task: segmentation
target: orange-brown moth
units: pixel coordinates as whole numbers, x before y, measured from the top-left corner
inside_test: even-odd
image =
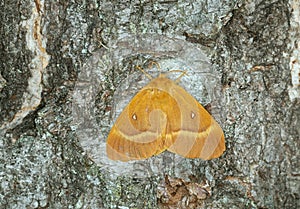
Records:
[[[108,136],[106,147],[107,154],[110,159],[124,161],[145,159],[167,150],[187,158],[200,158],[206,160],[219,157],[225,150],[225,146],[224,133],[219,125],[200,103],[195,100],[192,96],[175,82],[167,78],[165,74],[160,74],[157,78],[153,79],[143,88],[136,94],[120,115],[113,126]],[[151,78],[149,74],[145,74]]]

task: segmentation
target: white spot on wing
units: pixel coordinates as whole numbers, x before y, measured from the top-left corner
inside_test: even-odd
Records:
[[[196,115],[192,110],[191,112],[191,117],[193,120],[196,116]]]
[[[137,120],[137,118],[136,114],[133,114],[132,117],[133,120]]]

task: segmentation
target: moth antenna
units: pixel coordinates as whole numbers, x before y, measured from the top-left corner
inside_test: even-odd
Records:
[[[156,65],[156,66],[158,70],[160,75],[161,75],[161,69],[159,63],[158,63],[154,61],[150,61],[151,66],[149,67],[152,68],[153,64]]]
[[[136,68],[146,75],[151,81],[153,78],[153,77],[139,66],[136,66]]]
[[[171,70],[166,73],[177,72],[181,72],[180,76],[176,79],[175,80],[174,82],[177,83],[179,83],[181,78],[186,75],[187,75],[187,71],[185,70]]]

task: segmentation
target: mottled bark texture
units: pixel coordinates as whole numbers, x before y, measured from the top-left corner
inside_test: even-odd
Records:
[[[149,1],[120,1],[92,0],[80,1],[0,0],[0,170],[0,208],[212,208],[300,208],[300,163],[299,46],[299,0],[294,0],[247,0]],[[142,174],[118,173],[109,169],[113,163],[103,160],[105,153],[97,153],[101,163],[95,163],[92,154],[85,150],[81,138],[95,135],[94,127],[105,137],[110,129],[116,89],[132,73],[141,74],[133,68],[136,63],[143,64],[150,60],[159,61],[168,55],[150,53],[127,55],[125,59],[111,61],[109,55],[94,60],[109,69],[89,76],[100,80],[99,85],[90,89],[96,99],[92,110],[99,125],[84,123],[85,128],[78,131],[78,121],[74,121],[74,101],[86,103],[85,97],[74,98],[74,90],[86,82],[77,75],[85,70],[84,65],[95,53],[109,51],[114,54],[113,44],[129,34],[140,35],[149,33],[185,41],[193,46],[204,50],[220,80],[222,103],[220,122],[225,134],[227,151],[220,158],[211,161],[183,160],[180,166],[174,160],[174,155],[166,153],[161,170],[152,168],[157,165],[154,157],[143,167],[138,167]],[[116,168],[126,170],[129,165],[117,164]],[[146,166],[149,175],[144,175]],[[128,85],[134,85],[133,79]]]

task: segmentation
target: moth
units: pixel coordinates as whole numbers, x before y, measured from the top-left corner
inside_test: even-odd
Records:
[[[108,136],[106,144],[106,149],[108,158],[121,161],[142,160],[161,153],[167,150],[186,158],[199,158],[207,160],[219,157],[225,150],[225,143],[224,134],[221,127],[199,102],[195,99],[185,90],[177,84],[180,77],[174,81],[167,78],[167,74],[160,73],[158,77],[153,79],[149,74],[142,71],[152,80],[136,94],[120,115],[113,126]]]

